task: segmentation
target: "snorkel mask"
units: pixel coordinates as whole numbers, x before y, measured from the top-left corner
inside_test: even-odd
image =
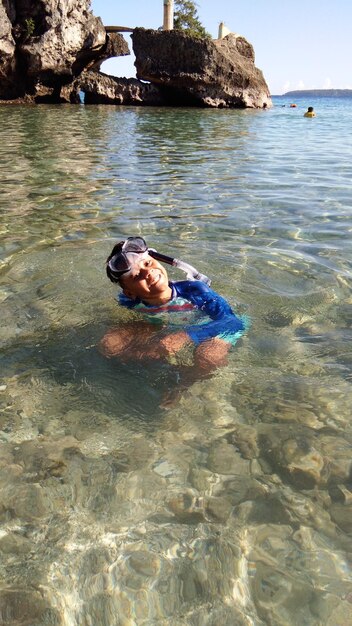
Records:
[[[154,249],[148,247],[145,241],[142,237],[129,237],[124,242],[120,251],[110,258],[107,264],[112,277],[117,281],[124,275],[126,276],[133,271],[135,267],[139,267],[140,260],[148,255],[160,261],[178,268],[185,272],[188,280],[199,280],[210,286],[211,281],[208,277],[198,272],[198,270],[189,264],[184,262],[179,259],[175,258],[159,253]]]

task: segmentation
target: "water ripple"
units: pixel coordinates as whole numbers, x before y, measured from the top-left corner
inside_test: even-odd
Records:
[[[351,450],[352,312],[351,289],[351,162],[352,108],[349,101],[319,100],[315,120],[303,119],[303,104],[291,110],[281,98],[271,111],[214,111],[210,110],[71,106],[0,107],[0,146],[1,284],[3,363],[0,391],[3,407],[0,420],[1,564],[0,614],[5,624],[26,623],[80,626],[127,624],[169,624],[310,625],[350,623],[351,591]],[[251,329],[230,356],[228,365],[207,381],[194,382],[169,411],[162,409],[165,393],[178,391],[180,369],[192,362],[192,354],[183,355],[184,362],[138,364],[103,358],[96,345],[107,330],[130,319],[115,305],[115,291],[105,278],[104,261],[115,241],[131,234],[143,234],[151,245],[189,261],[212,277],[214,288],[251,319]]]

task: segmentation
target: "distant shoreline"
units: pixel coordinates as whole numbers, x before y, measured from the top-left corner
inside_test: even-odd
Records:
[[[301,90],[289,91],[283,94],[277,95],[272,95],[272,97],[307,97],[317,97],[321,96],[326,97],[352,97],[352,89],[317,89],[315,90]]]

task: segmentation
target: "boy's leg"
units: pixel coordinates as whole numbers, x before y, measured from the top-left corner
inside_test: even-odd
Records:
[[[170,334],[160,338],[160,326],[131,323],[119,328],[108,331],[99,343],[99,349],[105,356],[110,357],[119,356],[130,359],[134,358],[139,360],[146,359],[162,359],[175,354],[191,341],[185,332],[178,332]]]
[[[213,338],[198,345],[195,351],[195,366],[200,369],[201,376],[210,373],[217,368],[227,365],[228,361],[227,357],[231,344],[219,338]]]
[[[228,362],[227,357],[231,344],[219,338],[213,338],[198,345],[194,354],[194,364],[180,369],[179,374],[180,375],[177,387],[166,394],[160,406],[165,409],[169,409],[175,405],[186,390],[194,384],[195,382],[209,378],[214,373],[217,368],[226,366]]]
[[[125,358],[141,358],[141,353],[145,352],[149,341],[157,332],[156,328],[148,325],[134,323],[126,324],[119,328],[109,330],[100,341],[98,345],[98,349],[104,356],[109,357],[122,356]]]

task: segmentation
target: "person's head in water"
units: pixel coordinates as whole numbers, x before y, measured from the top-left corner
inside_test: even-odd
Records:
[[[308,106],[308,112],[311,113],[314,111],[314,108],[310,106],[309,108]]]
[[[148,254],[147,247],[140,244],[140,249],[127,239],[126,241],[121,241],[115,245],[106,262],[106,272],[108,277],[111,281],[120,285],[125,295],[132,299],[138,298],[147,302],[154,303],[158,303],[170,299],[171,295],[171,289],[168,282],[168,275],[166,269],[155,259]]]

